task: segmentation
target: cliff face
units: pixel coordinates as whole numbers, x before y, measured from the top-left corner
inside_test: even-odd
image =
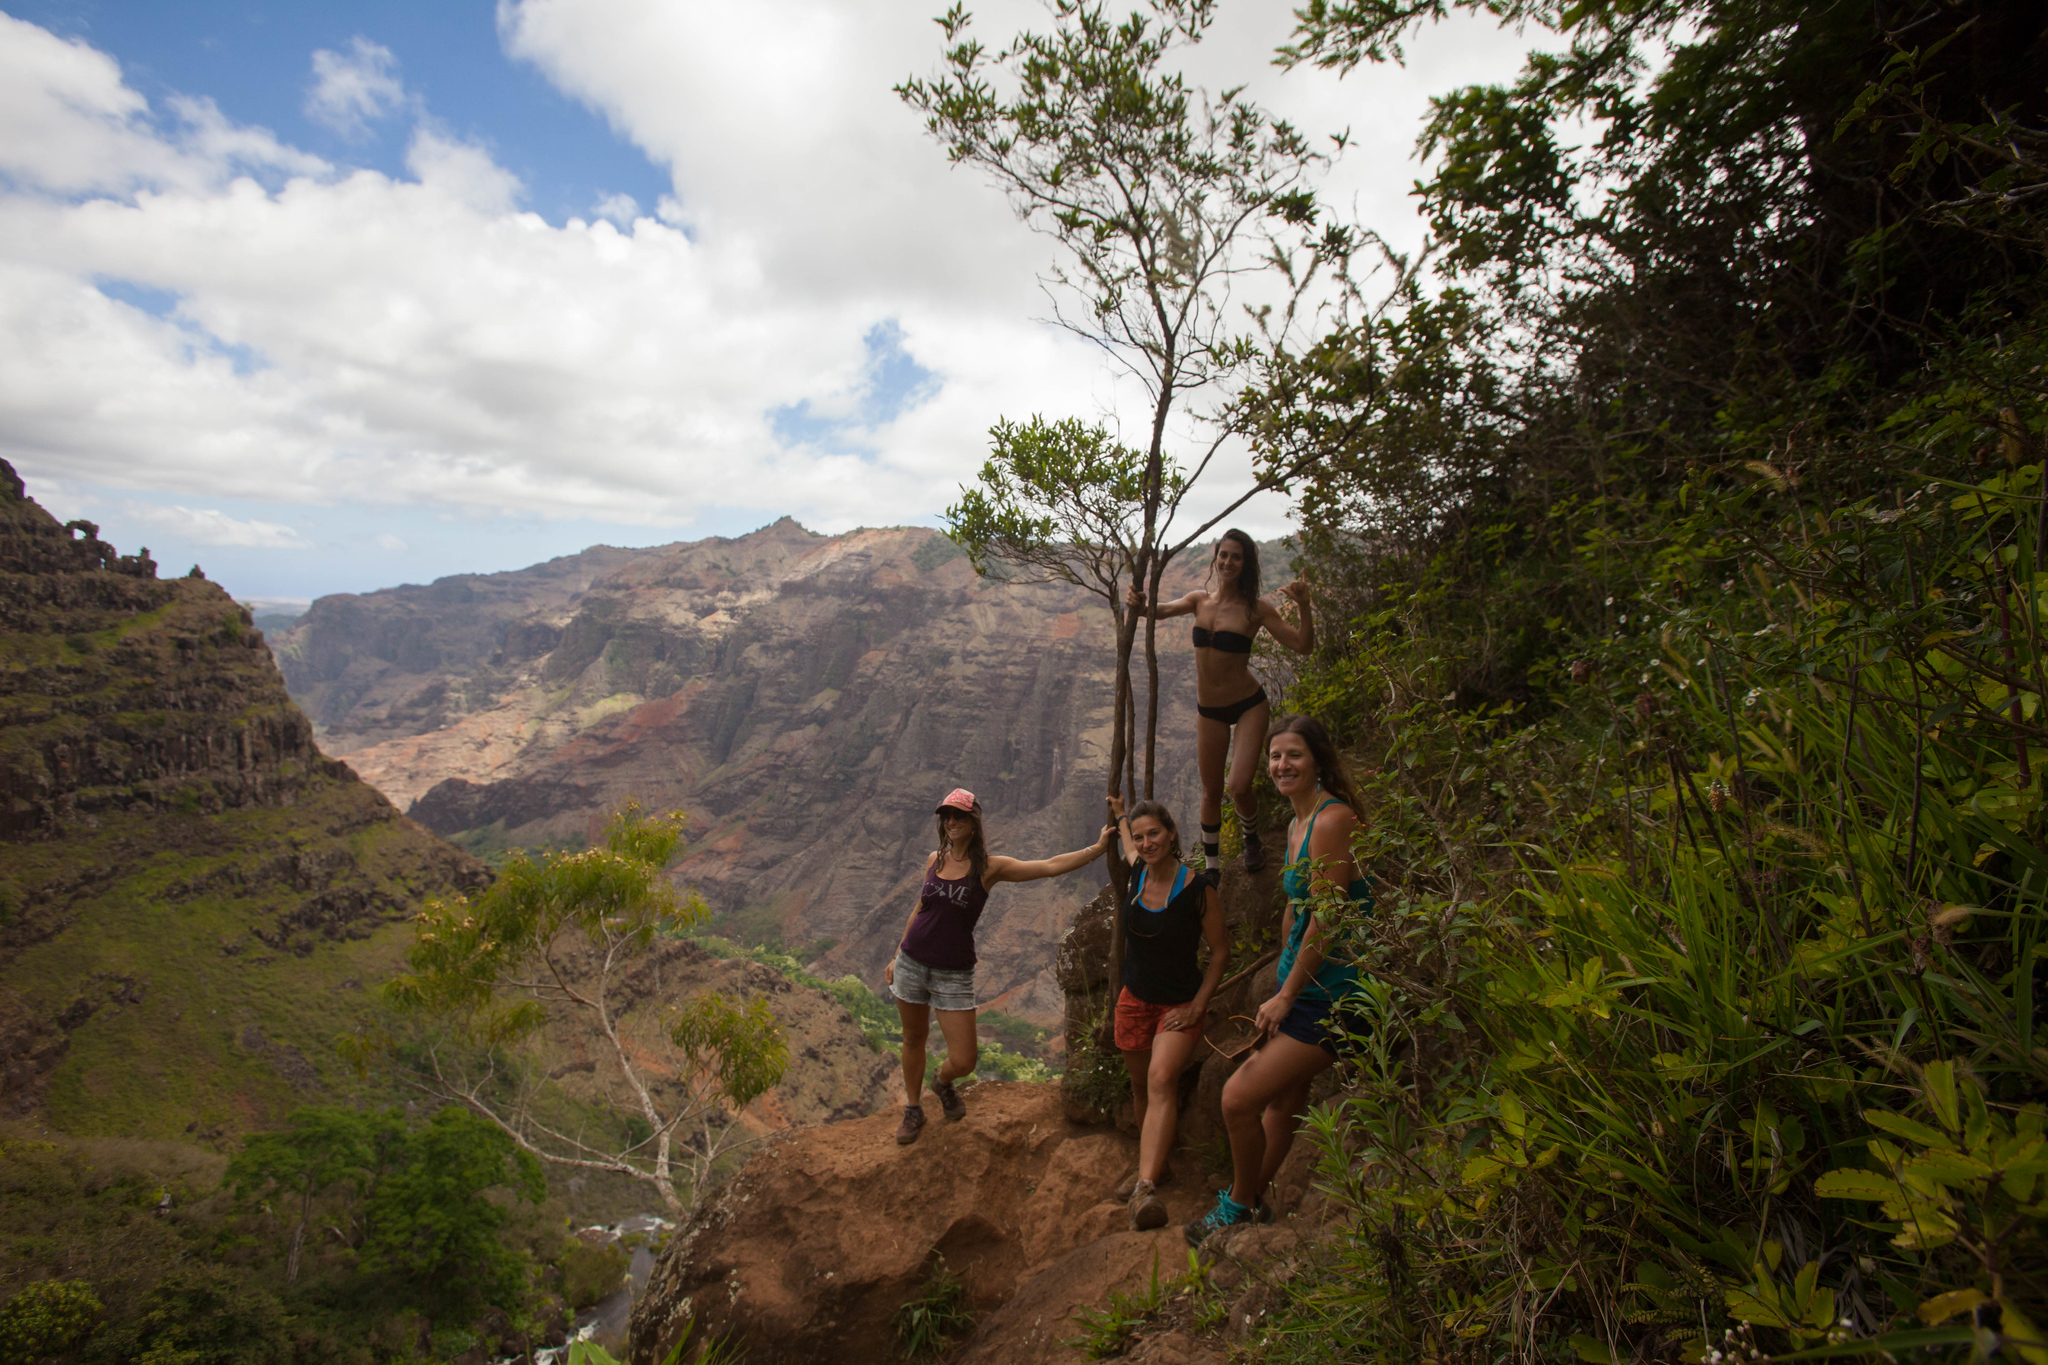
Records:
[[[245,612],[203,577],[159,581],[146,553],[119,557],[86,522],[59,527],[0,461],[0,919],[0,1113],[43,1115],[71,1130],[162,1135],[233,1130],[280,1117],[290,1106],[341,1082],[327,1043],[395,958],[398,939],[382,927],[411,913],[421,898],[482,885],[487,870],[405,818],[343,765],[324,758]]]
[[[814,952],[829,939],[822,969],[878,979],[912,905],[923,856],[934,846],[933,804],[955,785],[980,794],[994,851],[1036,857],[1087,844],[1097,831],[1111,709],[1112,621],[1098,600],[1072,587],[979,581],[957,549],[933,531],[902,527],[821,538],[786,520],[751,535],[638,551],[570,597],[467,626],[470,654],[405,652],[390,641],[448,639],[420,622],[440,611],[417,588],[351,599],[345,612],[324,598],[281,645],[290,677],[314,677],[312,660],[351,660],[317,696],[328,745],[429,828],[476,846],[586,838],[604,812],[628,797],[692,812],[692,854],[676,870],[746,937],[776,936]],[[1051,964],[1059,931],[1102,881],[1101,865],[1068,879],[998,889],[982,923],[982,1000],[1054,1024],[1062,1007]],[[1198,785],[1193,763],[1192,662],[1181,631],[1163,632],[1161,796],[1191,816]],[[464,582],[481,602],[512,603],[509,575]],[[347,740],[410,728],[410,734],[344,750]],[[560,571],[548,591],[565,593],[574,576]]]
[[[158,580],[146,553],[122,558],[82,523],[59,527],[0,461],[0,936],[0,1117],[36,1116],[74,1133],[213,1138],[278,1123],[297,1104],[343,1099],[366,1084],[335,1058],[333,1038],[378,1006],[373,990],[398,969],[413,915],[426,898],[481,888],[488,869],[404,816],[343,763],[326,758],[244,610],[203,577]],[[868,1049],[858,1026],[834,1000],[746,962],[721,962],[684,943],[664,943],[628,976],[621,1004],[653,1016],[679,996],[707,988],[738,996],[765,994],[790,1036],[794,1062],[786,1079],[748,1115],[761,1129],[866,1114],[886,1100],[893,1061]],[[582,1054],[586,1042],[567,1030],[547,1043],[564,1092],[591,1105],[610,1103],[609,1079]],[[487,584],[471,599],[492,603],[530,590],[549,594],[620,552],[598,551],[531,571],[516,592]],[[399,640],[430,641],[453,656],[490,633],[472,617],[426,615]]]

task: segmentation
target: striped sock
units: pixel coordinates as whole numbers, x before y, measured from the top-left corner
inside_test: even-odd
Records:
[[[1207,868],[1220,868],[1220,847],[1221,825],[1203,823],[1201,827],[1203,845]]]

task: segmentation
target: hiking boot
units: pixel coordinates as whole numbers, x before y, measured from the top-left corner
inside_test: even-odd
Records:
[[[1220,867],[1212,866],[1205,869],[1200,875],[1211,888],[1220,888],[1221,878],[1221,872]]]
[[[1254,1206],[1252,1221],[1256,1224],[1266,1225],[1273,1224],[1276,1220],[1276,1212],[1266,1195],[1262,1194]]]
[[[933,1084],[933,1093],[940,1103],[945,1118],[949,1121],[960,1122],[966,1115],[967,1109],[954,1084],[947,1081],[938,1081]]]
[[[1130,1229],[1134,1231],[1146,1231],[1163,1227],[1168,1222],[1169,1214],[1165,1204],[1156,1194],[1153,1181],[1137,1181],[1129,1202]]]
[[[895,1134],[895,1139],[898,1145],[909,1145],[915,1142],[926,1121],[926,1116],[921,1104],[906,1105],[901,1123]]]
[[[1198,1247],[1213,1233],[1227,1227],[1251,1223],[1255,1217],[1254,1210],[1237,1203],[1226,1189],[1219,1192],[1216,1206],[1203,1218],[1185,1225],[1185,1238],[1189,1246]]]
[[[1113,1196],[1120,1202],[1129,1202],[1133,1197],[1140,1181],[1135,1170],[1131,1175],[1119,1184]],[[1172,1167],[1164,1168],[1156,1180],[1152,1183],[1155,1189],[1164,1187],[1173,1183]]]
[[[1255,873],[1263,869],[1266,864],[1266,853],[1256,831],[1248,827],[1243,832],[1243,864],[1246,871]]]

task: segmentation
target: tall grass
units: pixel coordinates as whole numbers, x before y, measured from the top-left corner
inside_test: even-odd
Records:
[[[1438,1362],[1716,1360],[1801,1353],[1990,1354],[2048,1365],[2047,1039],[2040,1018],[2048,878],[2041,771],[2048,758],[2048,663],[2042,648],[2048,514],[2041,465],[2017,464],[1971,483],[1929,479],[1847,507],[1811,506],[1776,468],[1675,520],[1643,590],[1612,606],[1612,633],[1555,676],[1554,709],[1541,722],[1440,704],[1443,662],[1389,629],[1323,687],[1392,700],[1369,730],[1374,822],[1359,850],[1382,874],[1380,915],[1348,928],[1373,977],[1367,1063],[1338,1105],[1318,1117],[1323,1180],[1350,1216],[1321,1273],[1307,1277],[1267,1347],[1270,1358]]]

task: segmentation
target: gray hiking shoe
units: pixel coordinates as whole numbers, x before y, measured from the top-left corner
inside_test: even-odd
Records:
[[[1147,1231],[1165,1226],[1169,1219],[1169,1213],[1165,1204],[1156,1194],[1153,1182],[1140,1180],[1136,1184],[1129,1201],[1129,1217],[1131,1231]]]

